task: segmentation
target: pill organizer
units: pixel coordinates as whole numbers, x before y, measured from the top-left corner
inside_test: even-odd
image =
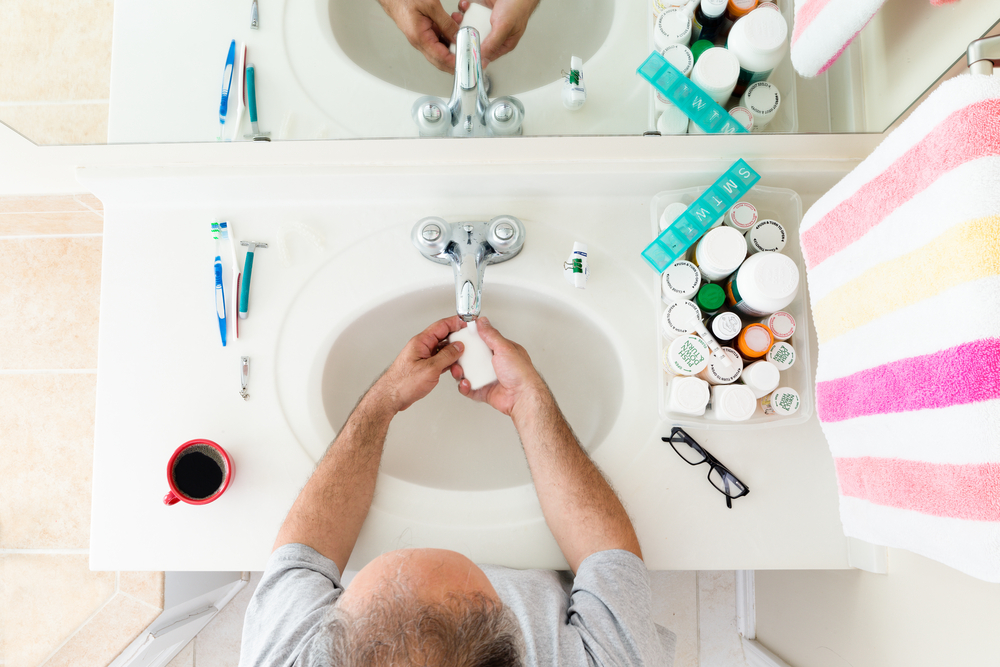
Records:
[[[670,63],[658,52],[654,50],[636,70],[642,76],[668,100],[676,106],[705,132],[722,134],[747,133],[747,130],[707,93]]]
[[[657,304],[654,321],[658,344],[657,357],[659,385],[658,391],[660,419],[671,424],[716,430],[743,430],[795,425],[809,421],[814,409],[814,385],[809,346],[811,321],[809,312],[804,263],[798,242],[789,242],[782,253],[793,259],[800,268],[800,281],[798,293],[792,303],[782,310],[790,313],[796,320],[796,332],[788,342],[795,348],[797,358],[793,367],[780,373],[779,386],[790,386],[799,393],[801,401],[800,409],[791,416],[765,415],[759,404],[750,420],[739,422],[717,420],[709,409],[702,417],[670,412],[667,408],[668,384],[673,375],[664,371],[661,362],[666,344],[660,331],[661,318],[666,306],[660,297],[660,274],[650,279]],[[775,219],[782,223],[792,239],[797,239],[802,209],[801,200],[796,192],[786,189],[755,186],[738,200],[752,203],[763,218]],[[653,235],[659,233],[659,218],[670,203],[678,202],[688,205],[693,204],[716,184],[685,189],[661,192],[653,197],[650,207]],[[758,319],[743,317],[744,324]]]

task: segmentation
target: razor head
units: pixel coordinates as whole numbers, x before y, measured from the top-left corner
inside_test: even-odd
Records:
[[[256,247],[267,248],[269,244],[259,242],[241,241],[240,244],[244,246],[252,246]]]

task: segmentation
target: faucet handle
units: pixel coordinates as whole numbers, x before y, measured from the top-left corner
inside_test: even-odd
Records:
[[[517,254],[523,244],[524,234],[523,224],[518,218],[508,215],[494,217],[490,222],[487,237],[489,243],[498,254],[505,255]]]
[[[449,225],[441,217],[427,217],[418,221],[412,232],[412,241],[424,255],[436,255],[444,251],[450,240]]]
[[[512,136],[522,134],[522,125],[524,118],[524,106],[516,97],[508,96],[495,98],[488,107],[486,115],[486,124],[494,136]]]

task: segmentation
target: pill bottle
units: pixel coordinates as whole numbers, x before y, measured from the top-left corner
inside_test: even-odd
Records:
[[[727,0],[700,0],[693,17],[692,41],[696,41],[700,39],[712,42],[724,21]]]
[[[750,364],[744,367],[740,380],[746,386],[752,391],[756,399],[760,398],[773,391],[779,384],[780,375],[777,367],[773,364],[767,361],[762,360]]]
[[[659,228],[661,232],[671,225],[679,216],[687,210],[688,205],[678,202],[673,202],[665,208],[659,219]]]
[[[671,44],[660,50],[665,60],[678,69],[684,76],[689,76],[694,66],[694,58],[690,49],[685,44]]]
[[[671,378],[668,388],[667,405],[669,412],[698,416],[704,415],[710,396],[709,383],[697,377],[678,377]]]
[[[725,224],[745,234],[758,220],[758,214],[756,208],[748,202],[742,201],[734,204],[724,217],[724,224]]]
[[[748,132],[752,131],[754,122],[754,118],[749,109],[741,106],[735,106],[729,110],[729,115],[732,117]]]
[[[709,283],[701,286],[694,301],[701,311],[704,317],[708,317],[714,315],[718,312],[725,302],[726,297],[724,289],[718,285]]]
[[[664,303],[669,305],[678,301],[689,300],[696,296],[701,285],[701,275],[694,263],[684,260],[677,260],[661,274],[661,297]]]
[[[689,120],[688,116],[676,106],[668,102],[663,108],[657,119],[656,127],[658,132],[662,135],[687,133]]]
[[[750,256],[729,279],[726,285],[727,299],[730,305],[744,315],[752,317],[762,317],[786,308],[794,299],[797,294],[799,283],[799,270],[794,261],[786,255],[775,252],[761,252]]]
[[[739,334],[743,326],[742,321],[736,313],[728,312],[719,312],[708,322],[708,329],[717,340],[725,342],[735,339]]]
[[[712,41],[701,39],[694,42],[690,47],[695,63],[696,63],[702,54],[709,49],[715,46]]]
[[[712,385],[711,390],[711,400],[712,416],[721,421],[731,421],[736,422],[749,420],[757,409],[757,400],[750,389],[740,384],[732,384],[730,385]]]
[[[750,84],[740,99],[739,105],[750,110],[754,118],[753,131],[759,132],[773,120],[777,111],[780,107],[781,97],[777,87],[772,83],[765,81],[758,81]]]
[[[703,52],[697,60],[692,70],[691,80],[715,101],[721,105],[726,105],[736,85],[740,70],[740,65],[736,56],[726,48],[718,47],[712,47]]]
[[[771,346],[765,357],[766,361],[772,363],[781,371],[787,370],[791,368],[795,362],[796,354],[793,346],[786,342],[778,341]]]
[[[670,371],[679,376],[692,376],[702,371],[708,365],[709,355],[709,349],[707,343],[696,335],[685,335],[674,340],[669,346],[667,360]]]
[[[790,313],[783,311],[779,311],[759,321],[771,330],[773,336],[776,341],[785,341],[791,338],[794,334],[796,329],[796,325],[794,317]]]
[[[672,44],[682,44],[687,46],[690,41],[692,26],[691,17],[686,14],[684,9],[675,7],[665,9],[656,19],[653,31],[656,48],[661,50]]]
[[[720,281],[725,279],[738,269],[745,258],[747,251],[745,238],[738,231],[730,227],[722,226],[711,229],[705,233],[695,247],[694,261],[698,266],[706,282]]]
[[[760,402],[763,410],[766,415],[772,415],[787,416],[795,413],[800,408],[800,397],[797,391],[789,387],[780,387],[770,394],[762,398]]]
[[[735,22],[755,9],[758,5],[758,0],[728,0],[725,16],[730,22]]]
[[[735,347],[746,359],[754,359],[763,358],[774,342],[773,337],[769,329],[765,326],[758,323],[752,323],[745,326],[737,337]]]
[[[741,97],[751,83],[765,80],[784,57],[787,51],[788,24],[780,13],[769,8],[758,8],[735,22],[727,38],[727,47],[738,59],[740,66],[739,79],[733,92],[736,97]]]
[[[775,220],[769,219],[758,220],[746,233],[745,236],[749,255],[764,251],[773,252],[779,252],[786,246],[787,234],[783,226]]]
[[[702,318],[701,313],[697,306],[691,300],[679,300],[668,304],[661,317],[661,333],[666,340],[671,341],[693,332]]]
[[[711,356],[707,367],[696,376],[713,385],[730,384],[738,380],[743,370],[743,361],[739,354],[734,349],[727,347],[721,348],[731,364],[727,367],[721,359]]]

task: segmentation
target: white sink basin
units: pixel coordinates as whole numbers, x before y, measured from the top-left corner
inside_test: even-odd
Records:
[[[597,272],[586,290],[573,289],[562,277],[562,264],[578,237],[530,219],[524,220],[527,240],[520,254],[509,261],[486,267],[482,312],[507,336],[524,345],[552,390],[584,447],[605,471],[627,466],[660,423],[654,407],[646,400],[655,388],[655,369],[642,367],[636,360],[649,357],[648,304],[636,313],[636,298],[622,299],[623,295],[649,294],[649,284],[608,257],[592,239],[590,259]],[[418,215],[409,222],[375,233],[334,256],[314,274],[292,300],[278,338],[274,372],[282,411],[302,447],[318,461],[365,389],[390,364],[407,340],[435,320],[455,314],[452,268],[426,260],[410,242],[410,230]],[[509,418],[461,396],[448,373],[430,395],[396,417],[389,431],[373,507],[366,529],[385,536],[365,544],[383,544],[416,525],[464,529],[452,537],[460,539],[471,525],[501,537],[503,528],[515,532],[542,519],[519,440]],[[490,219],[493,213],[463,219]]]

